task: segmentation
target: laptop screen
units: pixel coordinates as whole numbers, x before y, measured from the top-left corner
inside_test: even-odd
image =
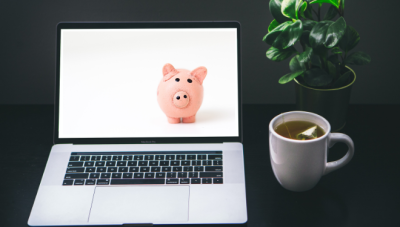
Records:
[[[60,29],[60,48],[58,130],[58,138],[118,138],[135,137],[139,138],[182,137],[239,137],[238,45],[237,28],[176,28],[86,29]]]

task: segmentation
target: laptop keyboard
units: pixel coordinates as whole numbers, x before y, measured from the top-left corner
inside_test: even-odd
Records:
[[[63,183],[64,186],[91,185],[124,185],[147,184],[223,184],[223,158],[222,151],[202,151],[188,152],[178,151],[176,152],[153,152],[149,153],[133,152],[77,152],[71,153]]]

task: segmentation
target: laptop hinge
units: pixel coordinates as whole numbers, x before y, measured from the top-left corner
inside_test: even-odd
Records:
[[[145,226],[153,226],[153,224],[151,223],[145,223],[131,224],[125,224],[124,222],[123,226],[126,227],[130,227]]]

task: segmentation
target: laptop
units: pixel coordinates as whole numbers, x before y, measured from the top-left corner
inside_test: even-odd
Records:
[[[58,23],[57,28],[57,45],[54,141],[28,222],[29,226],[86,225],[129,225],[247,223],[247,215],[242,137],[241,76],[240,43],[240,24],[236,22],[172,22],[114,23]]]

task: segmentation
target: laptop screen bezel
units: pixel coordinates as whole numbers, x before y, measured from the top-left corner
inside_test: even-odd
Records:
[[[236,21],[225,21],[223,22],[62,22],[57,25],[57,37],[56,60],[55,96],[54,121],[54,144],[64,144],[68,143],[79,144],[147,144],[180,143],[212,143],[235,142],[242,142],[243,137],[242,116],[242,99],[241,76],[241,38],[240,23]],[[136,28],[147,29],[158,28],[237,28],[237,61],[238,71],[238,113],[239,123],[238,121],[239,136],[227,137],[157,137],[153,138],[147,137],[138,137],[86,138],[59,138],[59,114],[60,82],[60,54],[61,32],[62,29],[134,29]]]

